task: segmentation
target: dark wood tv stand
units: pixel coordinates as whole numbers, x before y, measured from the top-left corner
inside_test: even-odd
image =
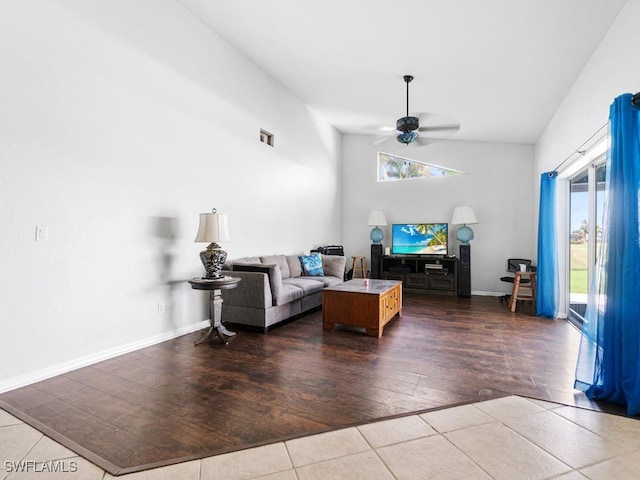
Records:
[[[416,255],[383,255],[381,259],[381,279],[403,281],[403,290],[408,291],[453,295],[457,294],[458,268],[458,259],[454,257],[444,256]]]

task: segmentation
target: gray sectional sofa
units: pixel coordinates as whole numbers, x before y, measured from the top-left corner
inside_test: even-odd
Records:
[[[222,313],[222,321],[226,323],[241,324],[259,328],[266,332],[271,326],[322,305],[322,291],[325,287],[342,283],[344,278],[346,258],[342,256],[321,255],[322,270],[311,275],[303,269],[301,258],[305,255],[271,255],[273,256],[251,257],[234,260],[226,264],[223,274],[242,278],[237,288],[222,291],[223,302]]]

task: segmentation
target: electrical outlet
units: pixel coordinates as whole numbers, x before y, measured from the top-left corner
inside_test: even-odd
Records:
[[[44,226],[40,226],[36,225],[36,233],[35,240],[38,241],[47,241],[48,239],[48,227]]]
[[[157,308],[158,314],[160,315],[164,313],[165,313],[165,307],[164,303],[158,303]]]

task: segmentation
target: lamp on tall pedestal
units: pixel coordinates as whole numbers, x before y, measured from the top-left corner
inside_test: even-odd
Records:
[[[218,214],[216,209],[214,208],[211,213],[201,213],[199,228],[196,237],[194,241],[209,243],[206,249],[200,252],[200,257],[206,271],[206,279],[217,279],[225,277],[221,273],[222,267],[227,258],[227,254],[220,246],[217,242],[222,242],[229,241],[230,238],[226,214]]]
[[[451,224],[454,225],[463,225],[458,228],[456,235],[458,241],[463,244],[468,244],[474,237],[473,230],[466,225],[479,223],[471,206],[459,206],[455,208]]]
[[[369,214],[367,225],[375,227],[371,231],[370,238],[373,244],[381,244],[383,237],[383,231],[378,227],[382,226],[386,226],[387,222],[383,211],[379,210],[371,210]]]
[[[473,210],[470,206],[460,206],[455,208],[451,224],[454,225],[463,225],[456,231],[456,237],[460,244],[459,249],[460,251],[458,283],[458,296],[465,297],[471,297],[471,257],[469,241],[474,238],[473,230],[466,225],[470,224],[474,224],[478,223],[476,216]]]

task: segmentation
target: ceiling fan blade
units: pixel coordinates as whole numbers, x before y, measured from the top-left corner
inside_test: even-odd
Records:
[[[417,147],[422,147],[430,145],[435,143],[441,140],[442,139],[427,138],[420,136],[412,143]]]
[[[418,148],[430,145],[438,142],[445,139],[419,136],[414,141],[408,144],[405,144],[406,147],[413,148]],[[387,142],[391,142],[395,145],[403,145],[397,142],[396,135],[394,132],[394,134],[386,136],[377,137],[372,143],[374,145],[379,145]]]
[[[392,139],[395,139],[395,135],[387,135],[389,136],[384,136],[378,137],[371,143],[374,145],[379,145]]]
[[[420,120],[420,126],[418,130],[423,133],[434,132],[441,132],[441,134],[448,137],[452,135],[460,129],[460,123],[454,118],[448,115],[443,114],[425,113],[427,112],[417,114]]]
[[[408,145],[409,148],[420,148],[432,145],[441,141],[446,140],[443,138],[439,138],[427,137],[420,135],[417,139]]]
[[[460,124],[451,124],[447,125],[439,125],[427,126],[423,126],[418,129],[420,132],[441,131],[449,131],[453,133],[458,131],[460,128]]]
[[[361,129],[362,133],[369,135],[380,136],[386,136],[395,134],[396,130],[394,126],[382,124],[368,124]]]

